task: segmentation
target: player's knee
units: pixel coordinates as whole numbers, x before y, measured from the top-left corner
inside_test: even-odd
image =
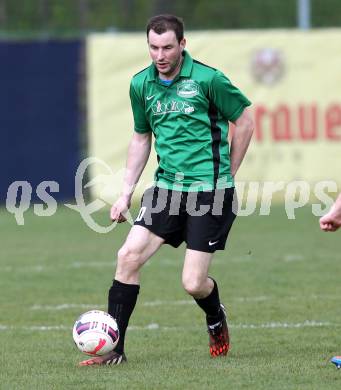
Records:
[[[201,294],[202,290],[202,284],[200,280],[198,279],[184,277],[182,281],[183,286],[186,292],[190,295],[195,297]]]
[[[134,269],[138,270],[141,266],[141,256],[138,252],[127,246],[123,246],[118,252],[117,259],[117,267],[120,268],[129,269],[134,270]]]

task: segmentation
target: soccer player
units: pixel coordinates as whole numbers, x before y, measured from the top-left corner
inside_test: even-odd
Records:
[[[152,64],[135,75],[132,79],[130,87],[130,97],[134,120],[134,132],[129,146],[124,184],[121,195],[111,209],[111,220],[119,222],[126,221],[125,215],[130,206],[133,191],[148,160],[153,137],[158,159],[154,186],[146,191],[142,199],[140,212],[124,244],[118,253],[116,273],[108,297],[108,312],[117,320],[120,331],[120,339],[115,351],[103,356],[85,360],[80,365],[120,364],[126,360],[124,349],[125,333],[139,293],[139,272],[144,263],[165,243],[177,247],[184,241],[186,246],[182,276],[183,287],[205,313],[209,338],[210,353],[212,357],[225,356],[229,349],[229,337],[225,309],[220,300],[217,282],[207,275],[215,250],[223,250],[235,215],[232,209],[234,194],[234,177],[246,153],[253,132],[253,124],[247,108],[251,103],[229,80],[222,72],[192,59],[185,49],[184,27],[181,19],[172,15],[159,15],[150,19],[147,28],[147,41]],[[228,143],[228,121],[235,125],[230,151]],[[228,54],[228,47],[220,48]]]
[[[321,230],[329,232],[333,232],[340,228],[341,226],[341,194],[340,194],[337,199],[335,203],[327,214],[320,218],[320,226]]]
[[[341,193],[340,193],[336,201],[328,213],[322,217],[321,217],[319,221],[321,230],[328,232],[334,232],[340,228],[341,226]],[[338,368],[340,368],[339,366],[341,361],[341,357],[340,356],[336,356],[331,359],[331,362],[335,364]]]

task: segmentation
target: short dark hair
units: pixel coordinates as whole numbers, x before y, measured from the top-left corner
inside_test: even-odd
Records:
[[[149,19],[146,29],[147,37],[148,40],[149,31],[152,30],[158,34],[162,34],[167,31],[174,31],[179,43],[184,37],[184,23],[182,19],[174,15],[168,14],[164,14],[158,15]]]

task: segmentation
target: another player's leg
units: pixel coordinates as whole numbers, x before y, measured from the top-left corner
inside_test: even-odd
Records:
[[[221,356],[225,356],[229,349],[230,342],[225,309],[220,301],[218,287],[216,282],[212,278],[208,277],[208,271],[213,255],[212,253],[201,252],[195,250],[187,249],[183,270],[182,279],[184,288],[195,300],[198,305],[206,314],[206,320],[209,337],[209,341],[210,353],[212,357]]]
[[[118,253],[116,273],[111,287],[109,291],[108,302],[108,311],[117,321],[120,333],[120,336],[118,344],[114,351],[100,357],[91,358],[80,363],[80,365],[98,365],[111,364],[116,365],[126,361],[124,350],[125,333],[129,322],[130,317],[134,309],[139,291],[139,273],[140,269],[143,265],[160,247],[163,244],[164,240],[143,227],[139,226],[133,226],[124,244]]]

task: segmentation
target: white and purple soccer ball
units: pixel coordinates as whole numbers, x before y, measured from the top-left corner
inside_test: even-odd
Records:
[[[117,345],[119,338],[119,331],[117,323],[111,315],[103,311],[97,310],[91,310],[81,315],[76,321],[73,328],[73,340],[80,351],[88,355],[95,356],[100,356],[112,351]]]

